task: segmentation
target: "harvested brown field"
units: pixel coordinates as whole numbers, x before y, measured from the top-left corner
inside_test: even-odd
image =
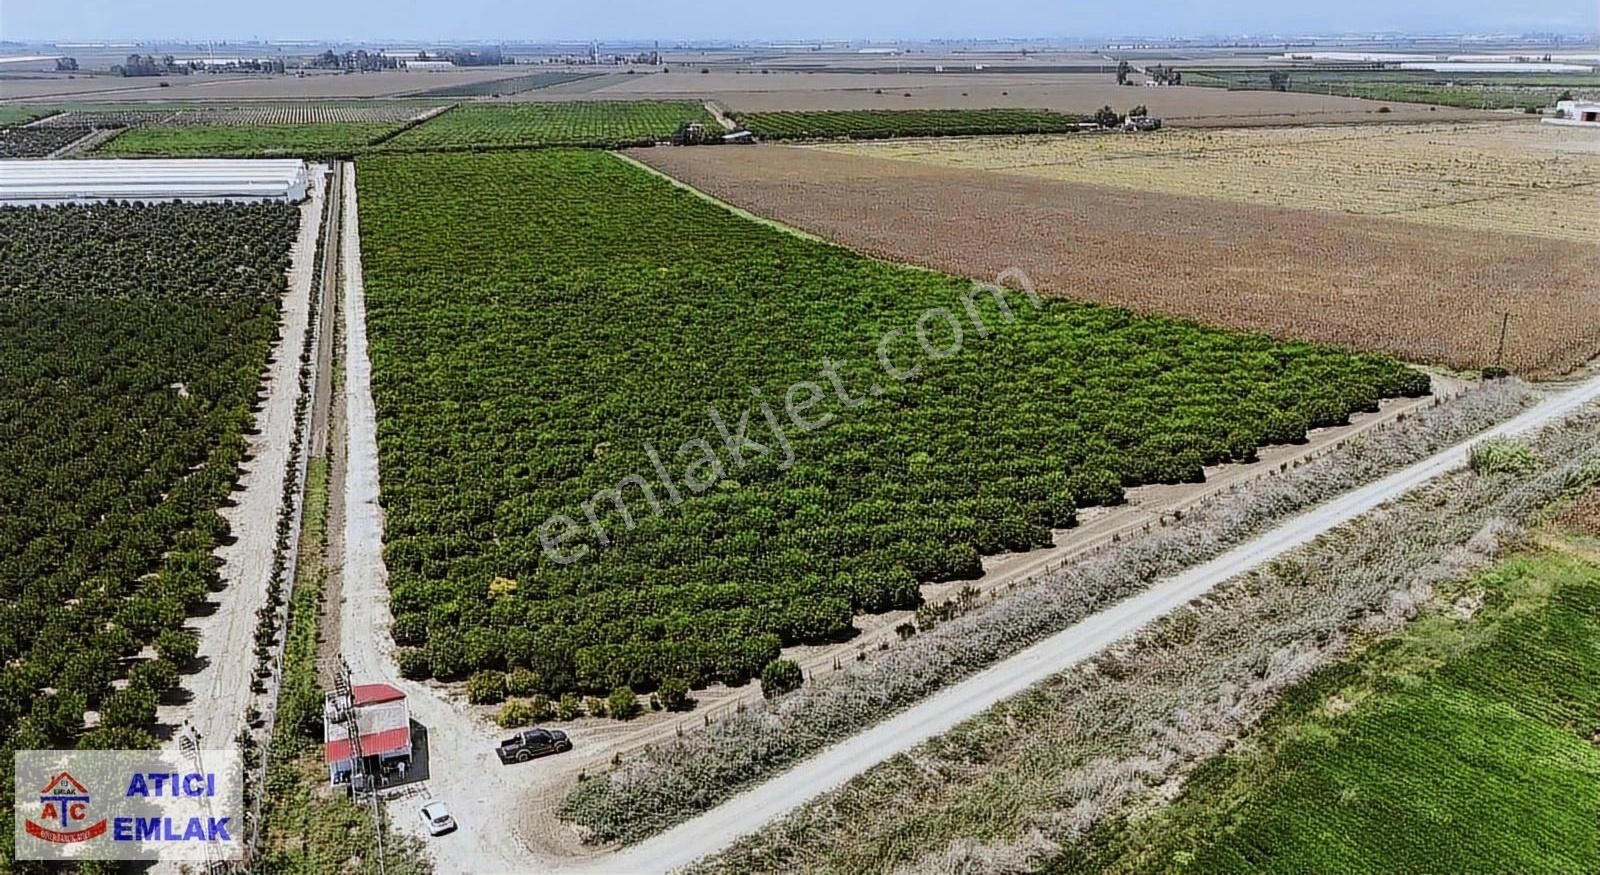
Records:
[[[1502,312],[1511,312],[1505,357],[1507,367],[1536,376],[1564,373],[1600,352],[1600,247],[1549,238],[1458,229],[1320,210],[1293,209],[843,154],[812,148],[760,146],[745,148],[636,150],[631,156],[726,202],[874,256],[986,279],[1011,266],[1023,268],[1040,288],[1057,294],[1285,337],[1304,338],[1458,367],[1480,367],[1495,362]]]
[[[1125,187],[1170,194],[1203,196],[1264,205],[1324,209],[1470,228],[1547,236],[1587,243],[1600,243],[1600,138],[1591,131],[1531,123],[1303,127],[1164,132],[1151,136],[1000,137],[826,145],[822,148],[853,154]]]

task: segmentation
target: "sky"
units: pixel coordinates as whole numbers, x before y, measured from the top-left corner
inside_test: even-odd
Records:
[[[0,40],[200,38],[204,39],[457,40],[754,40],[796,38],[873,39],[1239,35],[1283,33],[1388,32],[1514,33],[1546,31],[1594,33],[1600,26],[1600,5],[1593,0],[1285,0],[1091,0],[807,0],[785,4],[771,0],[590,0],[583,2],[480,0],[417,2],[395,0],[0,0]]]

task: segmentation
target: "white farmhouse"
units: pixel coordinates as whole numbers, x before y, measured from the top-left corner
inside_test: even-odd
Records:
[[[1551,124],[1593,127],[1600,128],[1600,101],[1580,100],[1564,100],[1557,103],[1555,116],[1545,118],[1541,121]]]

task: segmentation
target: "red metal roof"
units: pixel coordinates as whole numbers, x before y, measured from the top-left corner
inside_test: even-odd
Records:
[[[405,727],[374,733],[361,735],[360,740],[364,756],[379,756],[405,752],[410,746],[410,727]],[[325,746],[325,758],[327,763],[332,764],[350,759],[351,755],[350,741],[346,738],[327,742]]]
[[[382,683],[353,685],[352,692],[355,706],[361,706],[402,700],[406,697],[402,691],[391,685]]]

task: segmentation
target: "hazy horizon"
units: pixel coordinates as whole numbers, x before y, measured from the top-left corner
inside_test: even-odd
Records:
[[[148,3],[121,3],[104,0],[6,0],[0,7],[0,40],[22,42],[73,40],[240,40],[557,42],[562,41],[791,41],[1005,39],[1091,40],[1120,37],[1173,38],[1381,34],[1444,35],[1512,35],[1552,33],[1593,36],[1600,28],[1600,16],[1592,0],[1526,0],[1515,7],[1495,0],[1398,4],[1381,0],[1354,0],[1313,8],[1254,0],[1221,6],[1158,0],[1135,6],[1037,0],[999,0],[981,5],[895,0],[870,4],[825,0],[785,8],[717,0],[688,8],[631,0],[584,6],[480,0],[448,4],[398,5],[371,0],[355,0],[335,5],[296,0],[238,6],[183,0]]]

